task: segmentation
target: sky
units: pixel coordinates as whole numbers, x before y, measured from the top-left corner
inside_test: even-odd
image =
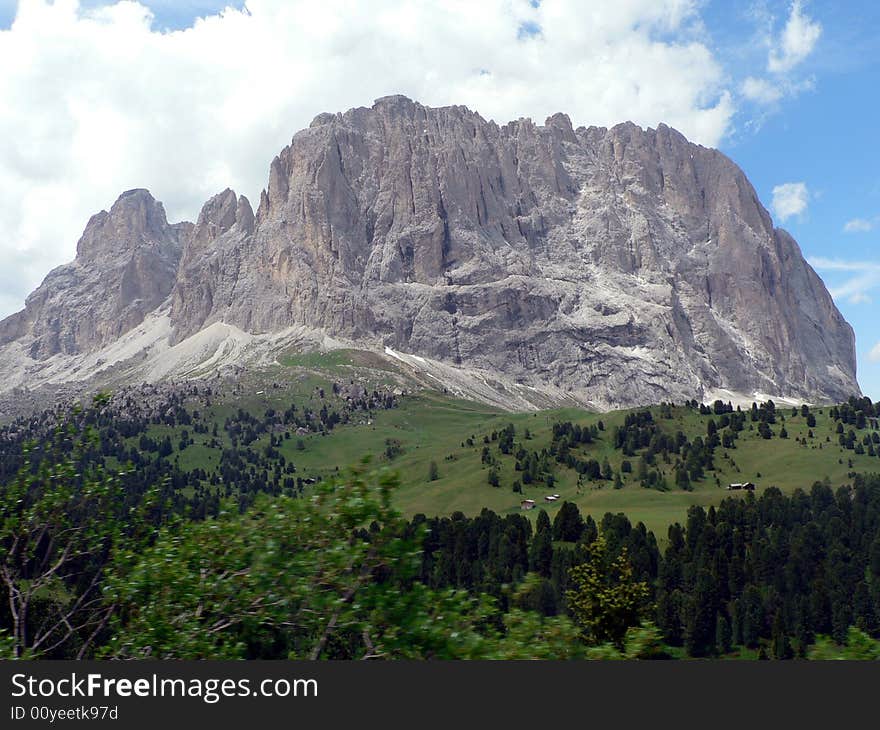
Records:
[[[73,259],[77,240],[91,214],[109,207],[123,190],[145,186],[165,205],[170,221],[194,220],[204,200],[228,186],[256,201],[267,180],[270,160],[319,113],[369,105],[378,97],[399,92],[428,105],[463,104],[500,123],[526,116],[541,122],[557,110],[568,113],[575,125],[611,125],[628,119],[644,127],[667,123],[697,143],[720,148],[744,170],[777,224],[792,233],[856,332],[859,383],[867,396],[880,400],[880,177],[877,137],[880,97],[880,6],[869,0],[613,0],[361,0],[245,0],[149,0],[114,2],[103,0],[0,0],[0,318],[17,310],[50,269]]]

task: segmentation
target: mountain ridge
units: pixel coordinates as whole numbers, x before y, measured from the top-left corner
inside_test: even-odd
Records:
[[[108,212],[92,217],[65,276],[100,261],[113,275],[100,278],[107,296],[83,302],[83,286],[96,287],[96,276],[47,279],[28,300],[25,309],[0,323],[0,368],[8,384],[40,383],[39,371],[52,360],[53,378],[64,377],[64,357],[83,359],[140,329],[154,327],[153,340],[129,359],[128,377],[138,379],[138,360],[150,360],[225,327],[214,351],[208,345],[203,362],[224,361],[217,353],[247,339],[265,363],[282,347],[353,346],[423,358],[441,384],[457,371],[475,382],[497,375],[502,390],[529,391],[602,409],[700,397],[710,393],[767,394],[817,402],[839,400],[859,391],[855,375],[854,335],[791,236],[775,226],[742,171],[720,152],[695,145],[664,124],[646,131],[631,123],[575,129],[566,114],[553,114],[542,127],[524,118],[500,126],[461,106],[429,108],[398,95],[340,114],[321,113],[274,158],[255,213],[247,199],[228,189],[208,200],[195,223],[167,224],[162,207],[145,191],[127,191]]]

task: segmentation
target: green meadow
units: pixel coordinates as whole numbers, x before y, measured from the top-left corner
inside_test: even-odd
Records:
[[[758,492],[773,486],[787,493],[825,479],[834,487],[850,482],[852,473],[880,471],[878,458],[841,447],[828,407],[811,409],[817,421],[810,438],[805,418],[788,407],[778,406],[773,439],[764,439],[748,419],[733,448],[715,448],[714,469],[688,491],[675,488],[671,463],[656,462],[671,487],[667,492],[641,486],[634,469],[639,456],[627,457],[612,447],[612,433],[630,411],[598,413],[572,408],[513,414],[483,404],[460,400],[439,392],[423,390],[399,398],[397,407],[355,414],[351,421],[326,433],[293,434],[277,447],[287,461],[295,464],[299,476],[314,479],[333,478],[368,457],[374,466],[398,472],[401,484],[393,499],[404,514],[449,515],[457,511],[473,516],[485,507],[501,514],[519,511],[522,499],[534,499],[539,508],[527,513],[534,517],[545,508],[552,518],[564,500],[572,502],[598,520],[607,512],[624,512],[633,523],[641,521],[662,540],[670,523],[683,520],[690,505],[710,506],[729,496],[744,498],[744,493],[727,491],[729,482],[755,482]],[[269,408],[284,409],[292,403],[315,410],[327,403],[332,384],[369,373],[373,383],[388,383],[392,373],[382,361],[357,351],[343,350],[325,354],[294,355],[283,359],[268,376],[282,382],[281,388],[258,390],[258,385],[242,385],[236,396],[214,404],[202,414],[207,423],[217,423],[221,443],[230,443],[222,428],[224,420],[241,408],[259,417]],[[577,472],[555,462],[552,487],[544,483],[521,484],[521,493],[512,488],[522,478],[513,455],[502,455],[493,436],[511,423],[515,430],[514,444],[534,452],[550,446],[553,423],[567,421],[584,426],[603,424],[597,440],[576,450],[578,457],[608,462],[624,483],[617,489],[611,480],[579,480]],[[719,416],[701,415],[695,408],[673,407],[670,418],[662,418],[658,407],[651,408],[656,423],[669,434],[681,431],[690,439],[706,436],[708,421]],[[209,435],[192,434],[195,443],[174,454],[178,465],[184,471],[200,468],[210,471],[218,466],[220,449],[209,447]],[[178,427],[153,426],[154,438],[182,430]],[[248,448],[264,449],[270,438],[264,435]],[[626,457],[633,465],[633,473],[622,473],[621,464]],[[488,447],[494,466],[482,462],[483,447]],[[497,473],[498,487],[488,483],[491,469]],[[561,495],[557,502],[544,501],[551,494]],[[872,430],[858,430],[859,441]],[[789,437],[778,437],[783,424]]]

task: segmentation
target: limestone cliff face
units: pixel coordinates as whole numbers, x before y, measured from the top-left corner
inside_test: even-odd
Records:
[[[168,227],[159,205],[138,191],[139,207],[99,215],[89,224],[74,266],[53,271],[22,312],[0,324],[0,343],[32,336],[34,357],[92,347],[119,334],[168,297],[173,342],[179,342],[220,321],[251,333],[271,333],[299,324],[370,347],[387,347],[471,369],[496,372],[533,389],[548,387],[600,408],[706,396],[720,390],[784,395],[807,400],[838,400],[856,392],[854,335],[792,238],[774,225],[741,171],[720,152],[695,145],[667,126],[644,130],[628,122],[612,128],[573,128],[565,114],[553,115],[542,127],[523,119],[500,126],[463,107],[428,108],[397,95],[342,114],[321,114],[273,160],[256,215],[247,200],[227,189],[206,204],[194,226]],[[108,303],[83,304],[81,270],[99,260],[111,268]],[[74,303],[87,326],[67,324],[54,302]]]
[[[694,145],[669,127],[644,131],[633,124],[574,130],[565,114],[554,115],[541,127],[526,119],[499,126],[462,107],[428,109],[400,96],[342,114],[322,114],[273,161],[251,234],[228,234],[205,256],[195,257],[187,276],[212,292],[197,304],[176,295],[172,318],[178,340],[219,319],[258,333],[302,323],[348,338],[460,364],[500,371],[534,387],[547,381],[599,406],[698,396],[716,389],[836,399],[857,391],[853,333],[789,235],[776,228],[741,171],[720,152]]]
[[[162,205],[145,190],[136,189],[123,193],[108,212],[102,211],[91,218],[77,246],[76,258],[72,263],[55,268],[27,299],[25,309],[0,323],[0,347],[17,340],[23,341],[31,358],[42,361],[56,354],[74,354],[98,349],[114,341],[137,325],[167,298],[174,285],[184,237],[191,226],[187,224],[169,225]]]
[[[251,245],[251,239],[254,229],[254,215],[249,201],[243,196],[238,197],[233,191],[227,189],[210,200],[204,205],[186,243],[180,264],[177,281],[172,297],[172,307],[177,323],[200,322],[188,335],[198,331],[210,312],[225,309],[233,305],[235,298],[246,294],[237,291],[242,262],[247,258],[246,248]],[[251,298],[252,306],[257,303]]]

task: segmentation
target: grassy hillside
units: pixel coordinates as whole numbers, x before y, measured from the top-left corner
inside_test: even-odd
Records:
[[[812,408],[815,427],[807,426],[807,417],[789,407],[778,407],[771,438],[766,440],[748,417],[733,447],[714,449],[714,467],[687,490],[676,487],[673,456],[668,464],[659,458],[654,467],[666,480],[667,490],[643,487],[637,473],[640,450],[630,457],[614,447],[613,434],[631,411],[598,414],[575,408],[512,414],[480,404],[454,399],[442,393],[423,390],[396,398],[394,407],[359,411],[327,432],[275,428],[273,437],[264,432],[246,447],[263,453],[274,439],[286,463],[295,465],[298,478],[327,478],[370,455],[375,463],[399,471],[403,485],[395,497],[398,507],[407,514],[447,515],[459,510],[471,516],[487,507],[501,514],[519,511],[521,499],[533,499],[553,516],[563,501],[571,501],[598,520],[606,512],[624,512],[633,522],[642,521],[662,539],[669,523],[682,520],[690,504],[708,506],[731,494],[725,487],[731,482],[755,482],[759,492],[773,485],[788,493],[826,479],[835,487],[849,482],[853,473],[880,471],[878,457],[839,446],[838,425],[828,408]],[[241,385],[237,392],[202,409],[201,416],[209,433],[189,433],[193,443],[178,451],[180,426],[151,425],[147,432],[156,439],[170,434],[176,449],[171,457],[182,471],[217,469],[222,448],[233,444],[223,424],[241,409],[261,420],[271,410],[280,411],[295,403],[300,410],[340,407],[342,400],[333,393],[333,385],[359,383],[365,387],[394,387],[394,378],[356,353],[342,351],[329,354],[292,357],[269,374],[284,385],[263,391],[258,383]],[[513,425],[513,449],[538,453],[551,447],[553,425],[564,421],[586,428],[602,426],[593,442],[571,448],[577,458],[606,462],[619,480],[586,478],[550,457],[552,486],[543,478],[525,485],[514,455],[500,452],[499,431]],[[709,421],[719,422],[719,416],[703,414],[691,407],[681,406],[649,409],[659,430],[671,436],[680,430],[689,439],[706,438]],[[858,442],[875,434],[870,422],[856,432]],[[553,504],[544,502],[551,493],[562,498]],[[625,459],[633,465],[630,473],[621,470]],[[496,473],[498,486],[490,485],[490,472]],[[783,426],[789,437],[779,438]],[[512,488],[519,481],[521,492]]]
[[[572,408],[531,414],[507,414],[429,394],[405,400],[398,409],[376,414],[370,427],[344,427],[329,436],[311,435],[304,439],[305,451],[284,450],[287,456],[310,471],[326,474],[366,453],[382,454],[386,439],[399,439],[404,453],[393,459],[379,458],[400,472],[403,484],[396,501],[404,513],[449,514],[457,510],[473,516],[485,506],[499,513],[518,511],[521,499],[534,499],[553,516],[563,500],[574,501],[584,513],[599,519],[606,512],[622,512],[662,536],[670,523],[681,519],[692,504],[708,506],[731,494],[725,487],[731,482],[753,481],[759,490],[773,485],[788,493],[799,487],[807,490],[815,481],[827,479],[834,486],[847,483],[851,472],[880,471],[877,457],[856,454],[838,445],[835,425],[824,408],[815,411],[814,437],[804,447],[797,440],[808,435],[805,417],[784,415],[789,438],[764,440],[755,430],[743,431],[734,449],[717,448],[716,470],[693,484],[693,492],[674,488],[666,492],[641,487],[635,473],[621,474],[624,487],[617,489],[605,479],[579,483],[576,471],[560,467],[555,471],[556,481],[551,489],[543,484],[524,485],[522,494],[512,492],[512,485],[520,476],[515,470],[515,458],[500,456],[499,488],[488,485],[490,467],[480,462],[484,436],[490,436],[490,448],[497,453],[497,444],[491,441],[491,433],[513,423],[519,442],[527,428],[532,436],[526,443],[532,449],[549,445],[553,422],[567,421],[589,426],[603,420],[605,429],[595,443],[583,449],[583,453],[601,462],[606,458],[617,473],[625,456],[610,444],[611,430],[622,423],[627,411],[599,415]],[[673,409],[673,420],[659,421],[661,428],[674,432],[680,430],[689,436],[705,435],[709,418],[682,406]],[[437,463],[438,479],[429,482],[430,462]],[[554,504],[544,503],[545,495],[558,493],[562,498]],[[475,436],[474,446],[461,445],[470,436]],[[664,470],[671,477],[671,465]]]

